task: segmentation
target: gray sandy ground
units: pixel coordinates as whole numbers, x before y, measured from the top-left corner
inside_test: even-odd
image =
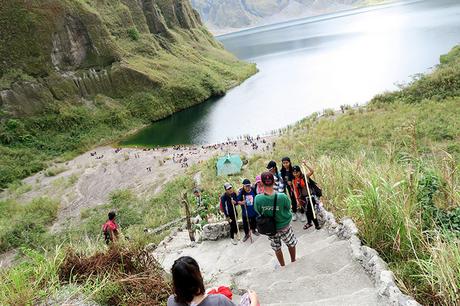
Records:
[[[59,231],[63,225],[78,223],[81,211],[86,208],[90,208],[107,203],[110,193],[117,190],[127,189],[139,196],[149,197],[159,192],[165,184],[178,176],[186,173],[188,168],[184,168],[181,163],[173,163],[173,155],[182,154],[182,158],[186,157],[189,166],[207,160],[216,155],[223,155],[227,153],[236,153],[248,156],[268,150],[267,145],[272,141],[274,137],[266,137],[266,145],[259,141],[259,148],[254,151],[250,145],[245,145],[243,141],[238,141],[236,146],[232,144],[223,145],[218,148],[203,148],[199,146],[182,147],[178,149],[168,148],[146,151],[133,148],[125,148],[116,154],[114,148],[108,146],[96,148],[65,163],[54,165],[53,167],[65,170],[54,176],[49,177],[45,175],[45,170],[23,180],[26,185],[30,186],[30,190],[18,196],[12,195],[7,192],[0,194],[0,198],[12,197],[21,202],[26,202],[38,197],[47,196],[60,202],[60,208],[57,220],[51,228],[53,232]],[[90,152],[96,152],[96,156],[91,156]],[[95,157],[104,156],[100,160]],[[147,167],[151,167],[151,171],[147,171]]]

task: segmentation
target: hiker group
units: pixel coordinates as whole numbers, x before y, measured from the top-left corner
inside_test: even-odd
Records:
[[[311,177],[315,171],[304,161],[300,165],[293,165],[289,157],[284,157],[282,161],[282,166],[280,172],[275,161],[270,161],[267,166],[267,171],[256,177],[254,186],[249,179],[244,179],[241,187],[237,192],[229,182],[224,184],[225,191],[220,198],[220,208],[230,225],[230,235],[231,241],[235,246],[239,235],[237,206],[241,207],[244,235],[243,242],[253,238],[252,234],[258,236],[262,234],[267,235],[274,251],[281,266],[285,265],[281,247],[281,240],[287,245],[290,253],[291,261],[295,261],[295,248],[297,241],[291,226],[291,221],[306,222],[302,229],[306,230],[313,226],[319,231],[320,227],[317,217],[317,210],[319,210],[322,191]]]
[[[301,166],[293,166],[289,158],[282,158],[282,168],[280,172],[275,161],[270,161],[267,166],[267,171],[256,177],[253,185],[249,179],[243,179],[241,188],[236,191],[230,183],[224,183],[225,192],[220,197],[220,210],[225,216],[230,225],[230,236],[233,244],[238,244],[236,237],[239,237],[238,218],[238,207],[241,207],[244,235],[243,242],[252,239],[252,235],[258,236],[262,234],[268,236],[280,266],[286,266],[281,248],[283,242],[287,245],[292,263],[296,260],[296,251],[297,239],[291,226],[291,221],[306,222],[303,228],[308,229],[314,225],[317,230],[321,229],[316,216],[316,211],[320,205],[321,190],[311,178],[314,171],[304,160]],[[205,290],[201,273],[197,262],[192,257],[184,256],[177,259],[174,263],[171,270],[173,282],[174,294],[169,297],[167,305],[172,306],[199,305],[218,305],[233,306],[231,289],[224,286],[209,291]],[[249,290],[242,298],[239,305],[250,306],[260,306],[259,298],[255,292]],[[205,213],[206,209],[199,189],[195,189],[194,193],[197,201],[197,210]]]

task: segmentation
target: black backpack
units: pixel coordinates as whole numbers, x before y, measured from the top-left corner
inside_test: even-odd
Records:
[[[108,227],[108,225],[107,227],[105,223],[103,226],[102,232],[103,230],[103,235],[105,243],[108,244],[111,242],[111,236],[110,231]]]
[[[312,194],[317,196],[318,198],[322,196],[322,189],[318,186],[316,182],[310,178],[308,178],[308,183],[311,188],[311,192]]]
[[[273,210],[273,216],[269,217],[265,216],[258,216],[256,220],[257,224],[258,233],[269,236],[273,236],[277,233],[275,217],[276,212],[277,196],[277,192],[275,192],[275,196]]]

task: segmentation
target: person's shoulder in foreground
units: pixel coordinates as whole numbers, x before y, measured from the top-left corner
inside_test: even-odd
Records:
[[[288,196],[284,193],[278,193],[277,195],[279,199],[284,200],[289,200]]]
[[[211,294],[213,295],[209,295],[199,304],[196,306],[235,306],[235,304],[229,299],[225,296],[221,294]],[[174,300],[174,295],[171,295],[168,299],[167,306],[189,306],[188,304],[178,303]]]

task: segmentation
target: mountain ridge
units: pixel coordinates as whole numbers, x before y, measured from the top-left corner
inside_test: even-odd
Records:
[[[217,1],[205,0],[191,0],[192,6],[198,11],[207,27],[214,33],[218,35],[258,26],[287,21],[289,20],[320,15],[363,6],[385,2],[384,0],[376,0],[372,1],[360,0],[328,0],[324,1],[310,0],[240,0],[236,1],[230,0]]]

